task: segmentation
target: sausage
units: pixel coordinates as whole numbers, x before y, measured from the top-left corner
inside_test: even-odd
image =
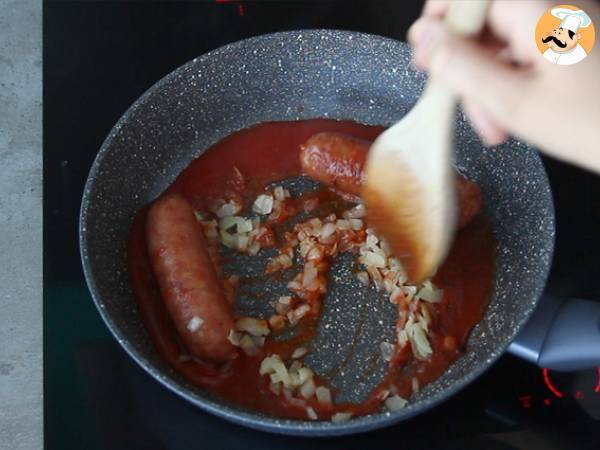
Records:
[[[368,151],[371,146],[371,142],[336,132],[322,132],[312,136],[301,146],[300,157],[301,166],[304,173],[310,177],[335,189],[351,195],[354,200],[358,200],[364,180],[364,168]],[[458,204],[458,229],[464,228],[482,208],[482,198],[480,189],[477,185],[457,172],[456,177],[457,200]]]
[[[201,226],[197,223],[192,206],[188,201],[178,194],[169,194],[157,200],[151,207],[147,215],[146,235],[150,260],[164,302],[180,337],[190,353],[199,358],[217,362],[223,362],[237,357],[237,350],[228,340],[229,331],[234,329],[233,316],[208,253],[206,242]]]
[[[352,137],[343,133],[331,132],[322,132],[312,136],[301,146],[300,159],[303,172],[310,177],[335,189],[359,197],[364,176],[364,168],[367,152],[372,142]]]

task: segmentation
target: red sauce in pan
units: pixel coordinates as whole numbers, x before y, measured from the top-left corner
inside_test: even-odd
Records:
[[[445,292],[443,298],[432,313],[432,356],[423,362],[402,354],[397,354],[385,378],[363,404],[335,404],[329,408],[318,404],[314,398],[306,403],[315,409],[320,418],[327,418],[337,411],[350,412],[359,415],[375,412],[382,406],[377,392],[393,385],[404,398],[410,397],[412,379],[417,377],[420,387],[438,378],[463,352],[470,331],[482,318],[492,290],[494,275],[495,246],[490,222],[481,213],[469,225],[458,233],[449,256],[432,281]],[[207,210],[214,201],[222,199],[225,192],[241,196],[246,208],[263,190],[267,183],[300,175],[299,148],[313,134],[323,131],[337,131],[373,141],[384,128],[358,124],[353,122],[317,119],[303,121],[266,123],[233,134],[210,148],[186,168],[167,191],[182,194],[196,210]],[[234,404],[275,416],[306,419],[306,409],[287,404],[269,390],[269,377],[259,375],[259,366],[265,356],[272,353],[280,354],[284,360],[300,345],[311,340],[317,330],[318,316],[301,321],[296,337],[287,342],[277,342],[267,339],[262,353],[255,357],[241,356],[224,369],[200,361],[181,358],[185,352],[162,300],[149,260],[146,246],[144,209],[137,214],[131,229],[129,244],[129,268],[131,283],[141,317],[157,350],[166,361],[191,382]],[[344,202],[329,191],[322,190],[314,194],[334,208]],[[328,380],[316,378],[324,384]],[[244,178],[236,176],[238,170]]]

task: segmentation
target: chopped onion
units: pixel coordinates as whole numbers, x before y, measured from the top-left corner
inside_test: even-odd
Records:
[[[318,206],[319,200],[318,198],[312,198],[314,199],[309,199],[304,201],[303,206],[305,212],[310,212],[312,211]]]
[[[390,397],[385,400],[385,406],[386,406],[388,410],[393,412],[402,409],[407,405],[408,401],[401,397],[397,395],[395,395]]]
[[[300,281],[296,280],[291,280],[293,281],[288,282],[287,287],[288,289],[293,290],[300,290],[302,287],[302,285]]]
[[[297,347],[293,352],[291,356],[292,359],[297,359],[301,358],[307,354],[308,353],[308,349],[304,347]]]
[[[230,330],[228,337],[228,339],[231,344],[235,346],[240,346],[240,342],[242,335],[240,332],[234,330]]]
[[[256,255],[260,251],[261,247],[259,243],[257,242],[253,242],[248,248],[248,253],[253,256]]]
[[[285,317],[283,315],[277,314],[271,316],[268,321],[271,328],[275,329],[276,330],[280,330],[284,328],[286,323]],[[284,306],[286,305],[277,304],[277,306]]]
[[[428,340],[424,329],[421,323],[417,323],[411,324],[410,329],[408,326],[406,327],[411,346],[413,353],[417,359],[425,359],[432,354],[432,349]]]
[[[291,302],[292,297],[290,296],[281,296],[280,298],[279,296],[278,302],[282,304],[289,305]]]
[[[290,305],[288,304],[276,303],[275,305],[275,309],[278,314],[280,315],[284,315],[288,313],[290,309]]]
[[[416,297],[421,299],[430,303],[438,303],[442,298],[443,290],[437,289],[428,281],[426,281],[416,295]]]
[[[411,380],[411,385],[413,394],[414,393],[418,393],[420,389],[419,382],[418,378],[414,377]]]
[[[290,372],[298,372],[298,370],[302,367],[302,363],[299,361],[293,361],[289,369]]]
[[[315,266],[311,264],[307,264],[304,266],[304,270],[302,278],[302,284],[305,288],[312,284],[315,280],[318,274],[318,272]]]
[[[358,219],[349,219],[351,229],[356,231],[361,230],[364,226],[364,224],[362,220]]]
[[[246,332],[254,336],[264,336],[269,335],[270,331],[266,320],[262,319],[258,319],[249,317],[242,317],[236,321],[235,325],[237,330]]]
[[[236,229],[234,234],[248,233],[253,229],[253,225],[252,221],[243,217],[235,216],[230,216],[222,218],[219,222],[219,226],[221,229],[229,232],[234,225]]]
[[[242,205],[237,202],[233,200],[228,201],[230,202],[225,203],[215,212],[218,218],[222,218],[230,216],[233,216],[238,213],[242,209]]]
[[[417,292],[417,288],[414,286],[404,286],[401,288],[406,297],[406,301],[410,302]]]
[[[238,246],[238,241],[237,237],[238,235],[231,234],[226,231],[222,229],[220,230],[221,242],[221,243],[227,247],[230,248],[236,249]]]
[[[298,371],[299,383],[302,384],[308,380],[313,378],[314,377],[314,373],[313,372],[310,368],[306,367],[301,367]]]
[[[342,215],[344,219],[358,219],[362,218],[366,216],[366,208],[364,204],[360,203],[354,207],[344,212],[343,213]]]
[[[335,423],[347,421],[353,416],[353,413],[347,412],[339,412],[334,414],[333,414],[331,418],[331,421]]]
[[[340,219],[336,221],[336,225],[339,230],[350,230],[351,228],[351,224],[349,220]]]
[[[309,379],[305,381],[302,385],[299,390],[300,395],[306,399],[308,399],[314,396],[315,395],[316,387],[313,378],[309,378]]]
[[[273,191],[275,198],[276,199],[280,201],[286,200],[285,199],[286,197],[284,188],[280,186],[276,186]]]
[[[278,355],[274,354],[263,359],[263,361],[262,361],[259,369],[259,373],[262,375],[268,374],[274,372],[274,364],[278,363],[282,363],[281,359]]]
[[[326,223],[321,229],[319,236],[322,240],[322,238],[327,238],[332,235],[336,232],[336,228],[335,224],[331,223]]]
[[[359,257],[359,262],[363,264],[368,267],[382,268],[386,266],[386,260],[383,256],[371,251],[367,251]]]
[[[318,417],[315,411],[312,407],[308,406],[304,409],[306,409],[307,415],[309,419],[314,420],[318,420]]]
[[[263,215],[267,215],[271,213],[273,208],[273,196],[269,195],[262,194],[258,196],[253,204],[252,209],[255,213]]]
[[[331,405],[332,401],[331,393],[329,389],[323,386],[316,387],[315,394],[318,401],[318,402],[324,405]]]
[[[356,275],[357,279],[365,286],[369,286],[369,276],[367,272],[361,271],[359,272],[357,272]]]
[[[258,354],[259,351],[255,343],[252,338],[248,335],[244,335],[241,339],[240,342],[240,346],[246,355],[250,356],[254,356]]]
[[[192,334],[193,333],[199,330],[202,326],[204,322],[204,320],[198,316],[193,316],[191,320],[188,322],[187,326],[188,332],[189,330]]]

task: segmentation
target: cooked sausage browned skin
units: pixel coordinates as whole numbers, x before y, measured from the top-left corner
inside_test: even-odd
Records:
[[[371,142],[336,132],[322,132],[312,136],[301,146],[300,159],[303,172],[310,177],[336,189],[356,197],[360,195],[362,184],[364,180],[364,167]],[[458,228],[464,228],[480,210],[482,206],[482,198],[480,188],[474,183],[457,173],[456,179],[458,208]]]
[[[302,168],[305,174],[316,180],[343,192],[357,196],[359,195],[364,175],[363,171],[367,152],[372,142],[352,137],[343,133],[331,132],[323,132],[311,136],[301,148],[300,158]]]
[[[185,346],[194,356],[215,362],[223,362],[236,357],[237,351],[227,338],[234,325],[233,317],[219,281],[206,249],[206,243],[201,226],[197,223],[192,206],[184,197],[171,193],[156,200],[148,212],[146,231],[150,260],[168,311]]]

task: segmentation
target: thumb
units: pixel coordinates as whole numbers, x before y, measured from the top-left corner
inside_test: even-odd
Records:
[[[521,105],[529,90],[529,75],[497,57],[497,53],[493,52],[472,40],[454,35],[438,20],[430,18],[422,18],[415,23],[409,32],[409,40],[415,46],[414,55],[414,62],[417,67],[428,70],[433,78],[447,86],[459,97],[478,106],[506,128],[511,129],[513,124],[518,120],[517,115]]]

